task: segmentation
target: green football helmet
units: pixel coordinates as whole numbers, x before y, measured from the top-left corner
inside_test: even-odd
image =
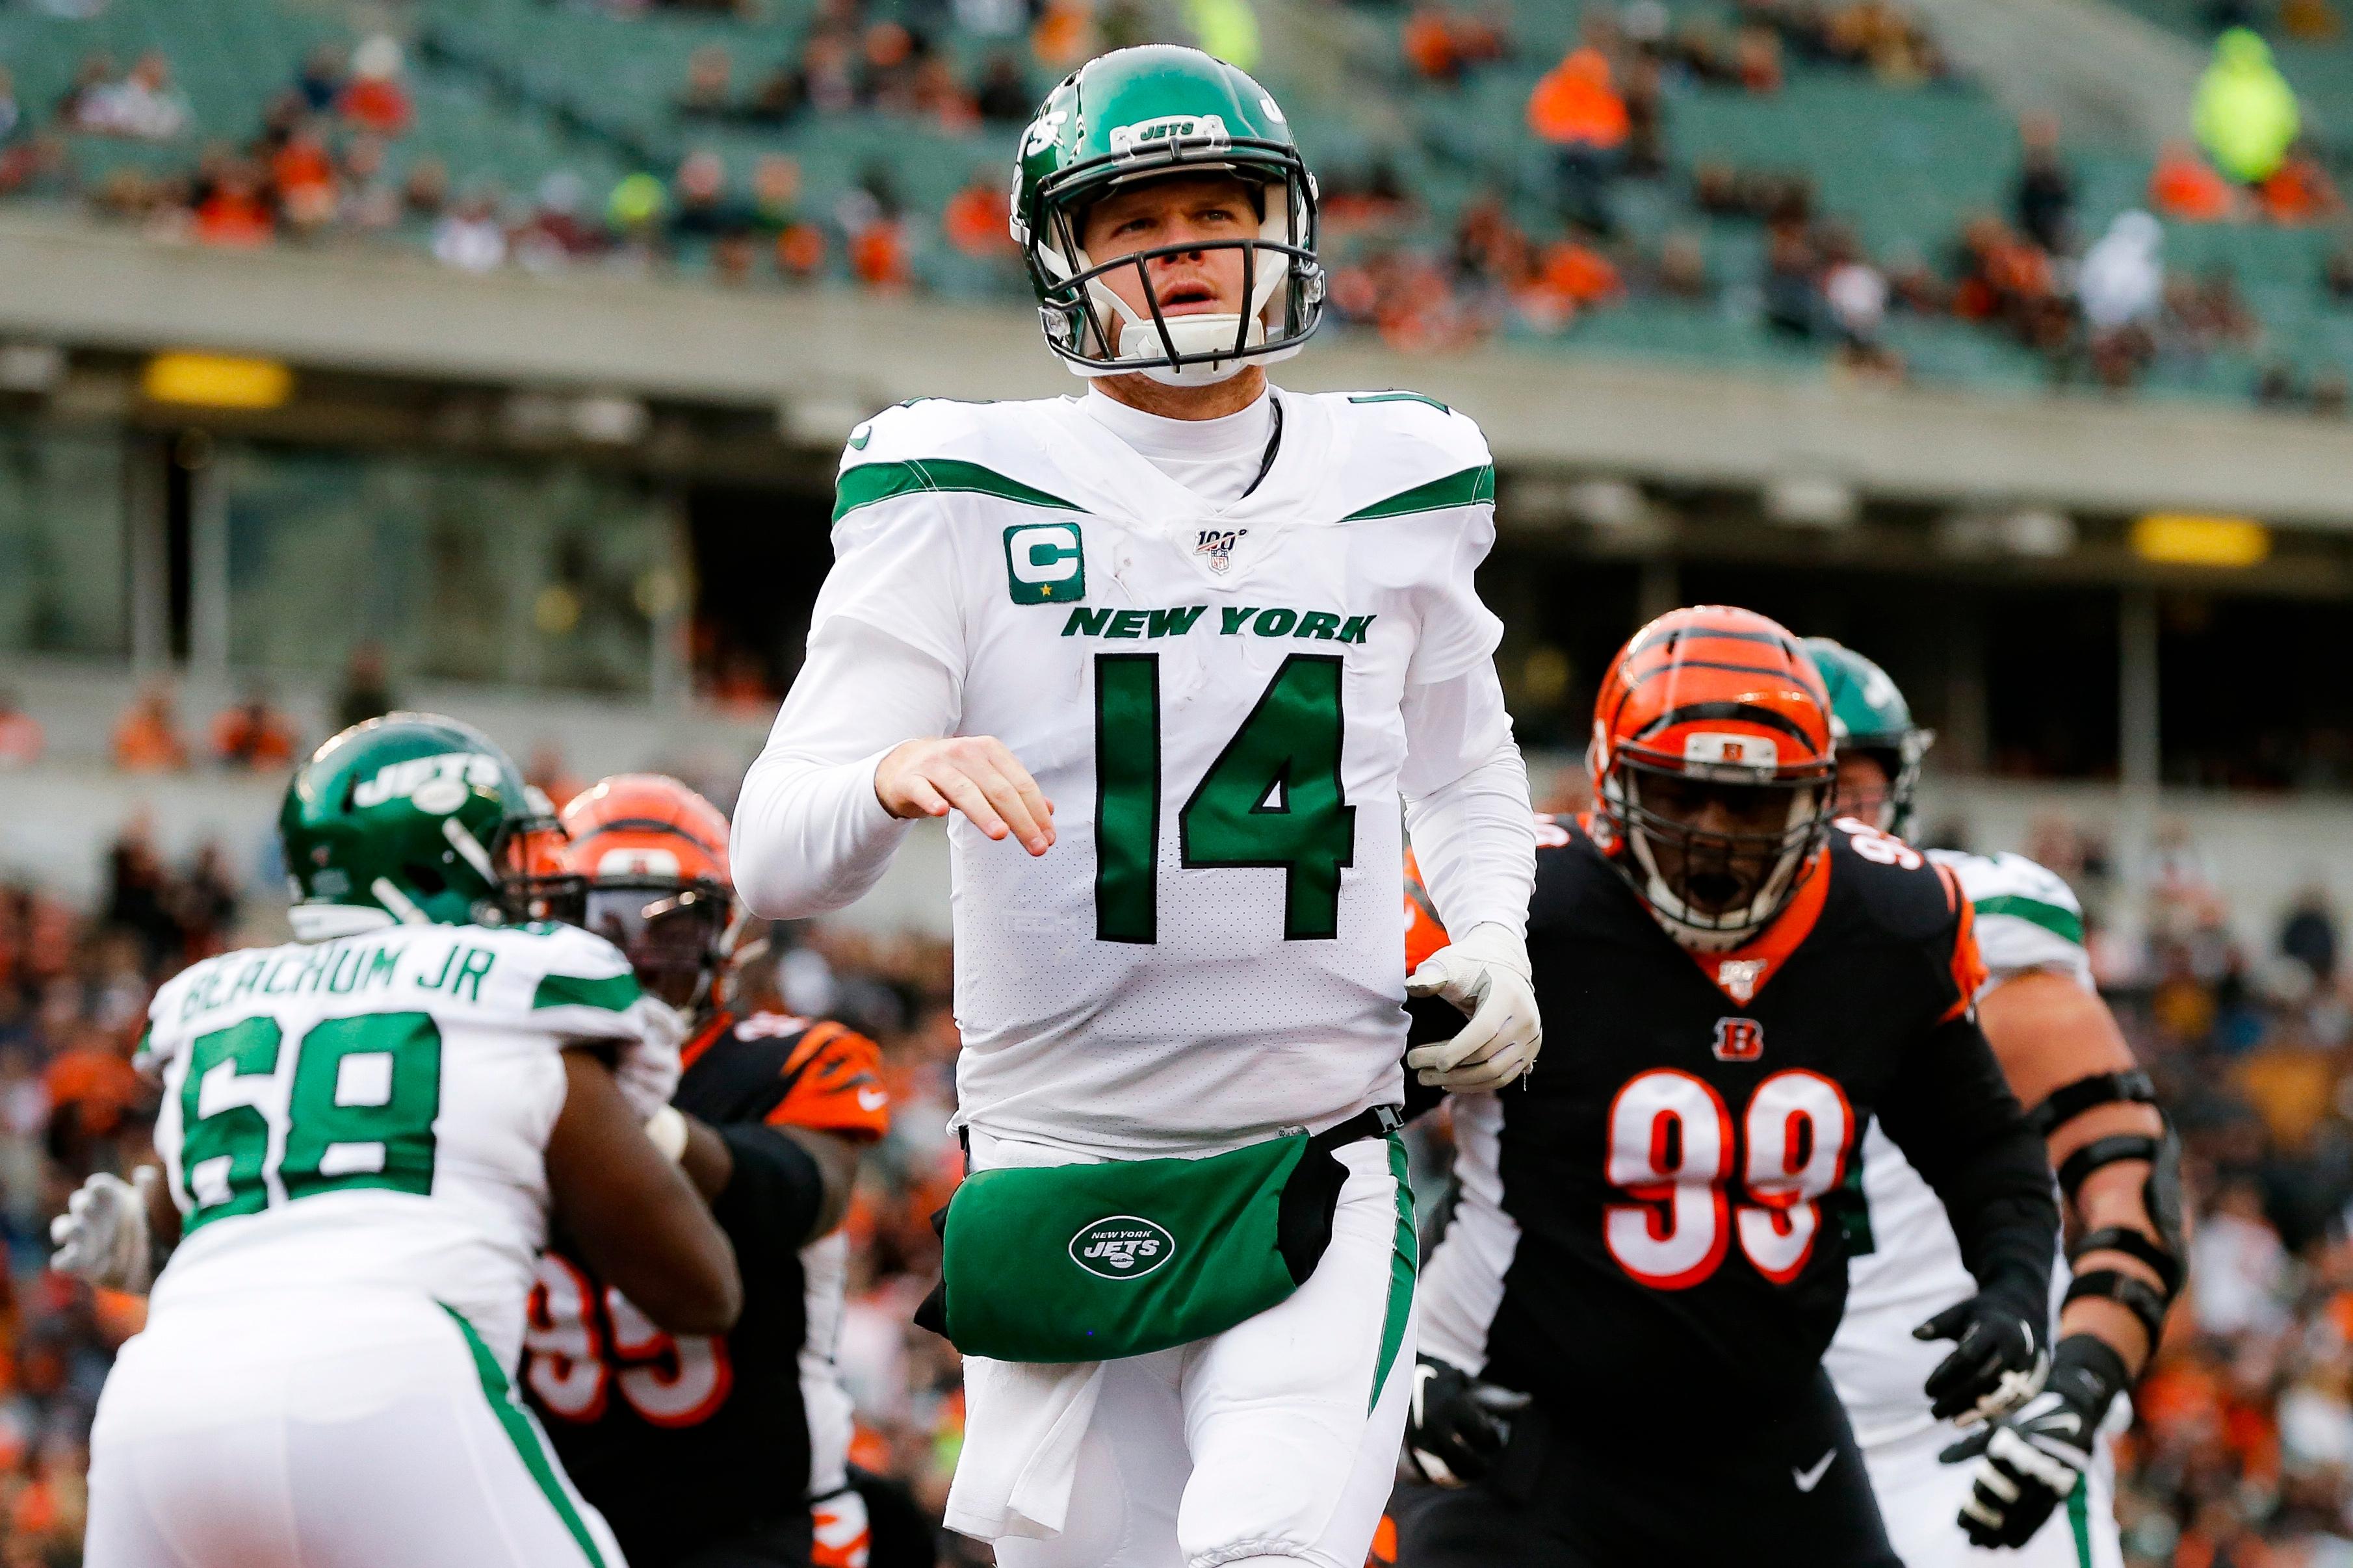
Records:
[[[315,941],[396,924],[501,924],[525,917],[523,895],[538,834],[559,834],[540,796],[500,747],[473,727],[437,715],[402,712],[362,722],[326,741],[297,771],[281,805],[279,828],[294,904],[289,914],[298,939]]]
[[[1327,280],[1317,256],[1318,195],[1280,107],[1250,76],[1197,49],[1158,45],[1118,49],[1090,62],[1053,89],[1025,134],[1018,155],[1010,228],[1027,260],[1049,344],[1076,374],[1093,376],[1140,372],[1168,384],[1204,384],[1226,380],[1253,362],[1266,364],[1295,354],[1320,323]],[[1206,172],[1232,174],[1259,188],[1260,237],[1157,247],[1103,263],[1089,257],[1080,243],[1086,210],[1113,188],[1159,177]],[[1146,264],[1165,256],[1229,247],[1242,252],[1246,310],[1170,317],[1163,311]],[[1150,310],[1141,315],[1103,283],[1106,274],[1134,268]]]
[[[1873,811],[1852,813],[1900,837],[1910,835],[1915,795],[1924,755],[1935,740],[1935,731],[1917,725],[1899,688],[1878,664],[1826,637],[1803,639],[1831,698],[1832,744],[1836,753],[1862,752],[1878,758],[1891,784]]]

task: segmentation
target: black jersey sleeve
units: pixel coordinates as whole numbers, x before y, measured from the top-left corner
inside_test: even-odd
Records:
[[[767,1253],[772,1247],[795,1252],[807,1240],[821,1210],[824,1195],[824,1177],[814,1158],[790,1137],[776,1129],[754,1122],[737,1122],[713,1129],[730,1149],[733,1170],[727,1185],[712,1203],[712,1214],[736,1247],[740,1258],[750,1252]]]
[[[1934,1026],[1907,1055],[1876,1110],[1883,1130],[1941,1198],[1965,1261],[1982,1291],[2008,1296],[2031,1320],[2039,1319],[2048,1300],[2059,1219],[2047,1153],[2011,1091],[1971,1012],[1960,1012]]]

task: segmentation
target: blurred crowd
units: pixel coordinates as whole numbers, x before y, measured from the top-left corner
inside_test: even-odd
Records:
[[[2353,1562],[2353,1001],[2340,915],[2317,890],[2296,901],[2262,952],[2237,943],[2196,846],[2172,831],[2160,843],[2147,934],[2129,940],[2103,918],[2116,881],[2113,856],[2096,840],[2052,821],[2026,847],[2084,890],[2101,982],[2183,1131],[2193,1213],[2193,1288],[2136,1404],[2137,1421],[2121,1447],[2121,1512],[2133,1568],[2343,1568]],[[113,1350],[142,1321],[139,1301],[86,1291],[44,1271],[46,1220],[85,1173],[130,1165],[147,1153],[153,1093],[128,1065],[152,988],[185,963],[243,941],[273,939],[278,916],[238,887],[214,849],[169,865],[134,823],[110,852],[106,892],[93,909],[73,910],[36,888],[0,884],[0,1234],[11,1268],[0,1277],[0,1568],[63,1568],[77,1562],[88,1422]],[[962,1441],[961,1388],[954,1352],[909,1321],[934,1277],[937,1247],[927,1220],[956,1181],[950,952],[944,943],[810,925],[776,928],[776,987],[794,1012],[842,1017],[881,1042],[894,1104],[892,1133],[870,1157],[849,1222],[855,1261],[839,1358],[859,1406],[856,1461],[907,1481],[936,1517]],[[1442,1182],[1448,1139],[1442,1118],[1420,1129],[1414,1166],[1417,1185]]]
[[[1726,315],[1870,376],[1901,379],[1910,370],[1889,326],[1902,317],[1967,321],[2041,356],[2052,380],[2124,389],[2162,363],[2195,366],[2218,349],[2262,353],[2262,324],[2228,269],[2168,268],[2164,223],[2344,226],[2337,185],[2263,37],[2242,26],[2222,32],[2183,127],[2150,166],[2144,204],[2089,234],[2077,221],[2078,179],[2053,121],[2023,122],[2006,207],[1867,250],[1851,214],[1825,210],[1809,171],[1676,155],[1673,105],[1695,93],[1774,98],[1800,72],[1844,74],[1896,92],[1947,89],[1956,73],[1932,32],[1894,0],[1733,0],[1719,13],[1671,13],[1662,0],[1585,0],[1576,44],[1537,79],[1513,134],[1535,162],[1420,138],[1458,190],[1443,202],[1416,189],[1394,155],[1362,149],[1324,167],[1334,316],[1409,349],[1456,347],[1503,332],[1543,337],[1630,300],[1677,303]],[[387,36],[315,51],[267,104],[241,146],[195,125],[164,53],[149,51],[125,68],[94,55],[54,106],[18,102],[0,68],[0,193],[82,196],[101,211],[166,235],[229,247],[396,233],[458,269],[681,267],[727,284],[848,279],[875,289],[1007,294],[1022,287],[1005,219],[1001,149],[1032,111],[1044,85],[1101,49],[1157,39],[1198,43],[1248,68],[1261,52],[1253,0],[924,0],[887,9],[864,0],[820,0],[803,26],[702,46],[687,61],[658,152],[566,102],[537,105],[576,131],[614,141],[635,169],[603,185],[562,167],[516,193],[403,143],[418,118],[405,46]],[[1383,67],[1408,114],[1442,122],[1489,72],[1527,61],[1508,5],[1461,0],[1335,0],[1396,22],[1399,57]],[[802,126],[872,116],[967,144],[970,177],[935,209],[912,202],[890,166],[871,161],[841,184],[812,189],[792,148]],[[135,161],[84,181],[70,132],[195,148],[185,168]],[[2300,375],[2282,363],[2249,389],[2261,403],[2345,410],[2343,374]],[[2353,300],[2353,240],[2310,283],[2319,300]],[[1630,182],[1667,226],[1624,221]],[[450,67],[449,46],[428,30],[411,45]],[[643,0],[598,0],[591,8],[633,13]],[[531,107],[530,83],[500,79]]]

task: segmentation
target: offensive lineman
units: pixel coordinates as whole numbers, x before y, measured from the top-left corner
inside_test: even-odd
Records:
[[[863,1568],[869,1547],[864,1501],[847,1472],[851,1403],[832,1359],[848,1284],[848,1238],[839,1233],[862,1147],[887,1132],[889,1111],[874,1044],[840,1026],[739,1007],[725,816],[674,778],[637,773],[600,780],[565,807],[559,876],[540,889],[559,914],[608,939],[628,957],[641,986],[692,1020],[670,1126],[682,1163],[732,1241],[744,1285],[743,1314],[728,1333],[677,1337],[654,1329],[622,1291],[603,1288],[565,1236],[541,1258],[530,1305],[521,1384],[575,1483],[605,1515],[636,1568],[806,1568],[814,1562]]]
[[[969,1426],[946,1517],[1012,1568],[1229,1563],[1356,1568],[1377,1524],[1405,1415],[1414,1245],[1394,1109],[1401,1098],[1400,799],[1437,901],[1464,936],[1443,975],[1413,979],[1473,1016],[1454,1039],[1415,1050],[1410,1064],[1458,1088],[1493,1087],[1525,1072],[1540,1043],[1522,933],[1533,866],[1526,782],[1491,660],[1501,630],[1472,584],[1493,537],[1491,458],[1473,422],[1412,393],[1303,395],[1269,387],[1263,366],[1298,352],[1321,317],[1315,188],[1276,103],[1250,78],[1195,50],[1154,47],[1106,54],[1055,88],[1021,144],[1014,214],[1052,350],[1091,384],[1077,397],[996,405],[918,400],[854,431],[839,480],[834,567],[815,606],[807,663],[741,795],[732,861],[752,908],[780,919],[840,907],[875,882],[913,817],[952,814],[961,1128],[972,1172],[946,1214],[943,1324],[965,1354]],[[998,1215],[1051,1214],[1088,1222],[1035,1241]]]
[[[677,1333],[722,1332],[735,1318],[741,1289],[728,1242],[678,1169],[640,1130],[677,1079],[677,1021],[607,942],[570,927],[517,923],[537,819],[514,764],[475,730],[429,715],[396,714],[346,730],[297,771],[280,817],[297,942],[222,955],[190,967],[157,993],[142,1056],[164,1089],[155,1139],[164,1180],[92,1177],[56,1227],[58,1268],[120,1289],[142,1289],[155,1248],[176,1242],[153,1291],[147,1329],[125,1345],[107,1382],[93,1426],[87,1561],[95,1568],[305,1568],[321,1563],[405,1568],[426,1563],[620,1567],[604,1521],[578,1499],[510,1388],[533,1268],[551,1213],[654,1321]]]
[[[1934,1419],[1917,1392],[1929,1356],[1906,1332],[1912,1323],[1965,1296],[1970,1286],[1951,1233],[1926,1184],[1875,1126],[1860,1150],[1864,1198],[1845,1317],[1825,1363],[1848,1408],[1892,1537],[1909,1568],[2013,1562],[2035,1568],[2122,1568],[2114,1507],[2113,1430],[2127,1418],[2126,1391],[2149,1355],[2183,1276],[2178,1159],[2168,1125],[2092,982],[2078,905],[2063,879],[2022,857],[1929,850],[1972,900],[1988,978],[1977,999],[1981,1027],[2008,1079],[2046,1139],[2073,1219],[2073,1265],[2049,1384],[2031,1404],[1974,1436]],[[1919,761],[1934,735],[1916,726],[1898,688],[1875,663],[1825,638],[1807,640],[1832,700],[1841,812],[1900,837],[1909,833]]]
[[[1849,1424],[1819,1363],[1840,1320],[1847,1273],[1840,1195],[1856,1146],[1873,1114],[1926,1174],[1960,1237],[1974,1290],[1913,1332],[1958,1343],[1925,1379],[1937,1414],[1987,1418],[2028,1397],[2042,1378],[2056,1215],[2041,1145],[2002,1080],[1969,1010],[1979,972],[1969,907],[1951,876],[1863,823],[1831,821],[1834,768],[1827,698],[1802,646],[1777,624],[1746,610],[1703,606],[1675,611],[1641,629],[1612,662],[1597,702],[1592,758],[1599,807],[1542,835],[1530,930],[1539,1005],[1576,1011],[1578,1038],[1519,1090],[1455,1097],[1457,1210],[1423,1277],[1422,1347],[1408,1453],[1430,1485],[1402,1485],[1394,1506],[1399,1568],[1482,1568],[1494,1563],[1896,1567]]]

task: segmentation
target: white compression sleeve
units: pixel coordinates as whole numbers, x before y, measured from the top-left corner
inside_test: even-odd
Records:
[[[960,706],[956,677],[935,658],[860,620],[837,616],[812,636],[807,658],[784,702],[766,745],[747,773],[734,815],[730,858],[737,891],[754,913],[774,920],[818,915],[852,902],[878,881],[909,826],[885,812],[874,789],[874,773],[881,756],[906,740],[950,734],[958,721]]]
[[[1459,677],[1407,689],[1402,707],[1409,750],[1399,781],[1406,798],[1406,823],[1426,887],[1447,929],[1461,934],[1482,923],[1498,923],[1524,941],[1535,876],[1535,820],[1525,763],[1511,733],[1510,721],[1493,665],[1483,662]]]

